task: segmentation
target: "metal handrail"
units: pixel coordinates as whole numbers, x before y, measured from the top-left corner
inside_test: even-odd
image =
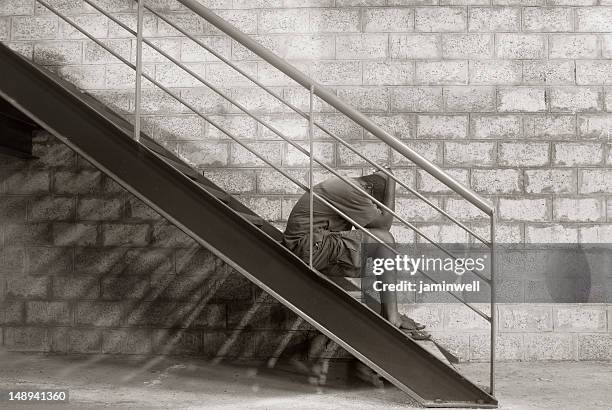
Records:
[[[398,252],[366,229],[358,224],[330,203],[324,198],[314,192],[313,188],[312,171],[313,160],[347,183],[357,189],[382,208],[389,212],[395,217],[448,255],[454,258],[456,257],[438,244],[422,233],[413,225],[398,215],[392,210],[365,191],[361,186],[350,181],[339,174],[332,168],[323,163],[314,157],[313,153],[312,136],[312,128],[315,124],[312,112],[313,103],[312,99],[315,93],[325,101],[334,106],[331,102],[326,100],[324,96],[329,92],[324,89],[318,89],[313,81],[292,67],[281,59],[260,46],[248,37],[211,12],[210,13],[226,28],[217,27],[239,41],[241,40],[234,37],[231,32],[238,33],[245,37],[248,42],[253,42],[256,46],[261,47],[265,54],[270,54],[279,61],[281,66],[289,67],[291,72],[295,71],[305,79],[311,81],[310,86],[310,116],[297,109],[294,110],[309,120],[310,152],[306,150],[286,137],[282,133],[253,114],[236,102],[217,89],[197,74],[169,55],[149,41],[142,38],[142,20],[143,8],[151,9],[143,4],[143,0],[136,0],[138,3],[138,30],[135,32],[125,25],[88,0],[83,0],[126,30],[137,37],[137,62],[136,66],[121,56],[105,44],[98,40],[71,20],[42,0],[37,1],[81,32],[116,58],[136,71],[138,76],[136,84],[136,93],[140,94],[140,78],[145,78],[204,119],[261,160],[304,190],[310,192],[311,198],[311,202],[315,197],[353,224],[357,228],[363,231],[378,242],[390,249],[397,255]],[[142,60],[141,55],[143,42],[196,78],[201,82],[226,99],[256,120],[271,130],[276,134],[306,155],[310,156],[310,177],[309,188],[292,177],[261,155],[251,149],[244,143],[219,124],[200,112],[194,107],[183,100],[169,89],[158,82],[146,73],[142,73]],[[475,233],[424,197],[419,193],[406,185],[392,174],[351,147],[342,140],[328,132],[321,127],[324,131],[356,153],[362,158],[379,169],[430,205],[449,218],[458,225],[491,248],[491,278],[488,279],[475,272],[470,271],[490,285],[491,289],[491,316],[487,315],[464,300],[451,291],[446,291],[451,295],[486,320],[490,322],[491,326],[491,375],[490,390],[493,395],[494,387],[495,345],[495,331],[496,327],[494,305],[495,307],[494,282],[494,257],[493,253],[495,240],[495,228],[494,209],[476,196],[477,201],[470,197],[472,194],[475,197],[474,193],[468,190],[447,175],[433,164],[421,157],[398,140],[391,136],[374,124],[362,114],[352,108],[332,94],[330,94],[340,107],[348,108],[348,113],[335,106],[335,108],[342,112],[374,135],[378,137],[407,158],[411,160],[435,177],[448,186],[454,191],[489,215],[491,223],[490,228],[491,240],[488,242]],[[140,129],[140,95],[137,94],[136,107],[136,119],[135,130]],[[440,283],[418,268],[418,272],[431,281],[435,283]],[[376,131],[380,131],[385,135],[393,140],[390,142],[376,133]],[[272,93],[276,97],[293,109],[293,107],[281,98]],[[408,150],[398,149],[393,141]],[[436,174],[438,171],[447,178],[439,178]],[[189,1],[178,0],[191,9],[186,3],[192,3]],[[179,30],[193,40],[198,41],[189,36],[185,31]],[[360,116],[365,119],[366,125],[362,124]],[[196,5],[200,8],[208,9],[200,5]],[[195,11],[207,20],[207,16],[202,16],[199,12]],[[134,135],[137,141],[140,135]],[[421,164],[419,158],[427,164]],[[231,29],[229,34],[225,29]],[[273,65],[276,66],[273,62],[268,61]],[[256,52],[257,55],[257,50],[250,50]],[[266,87],[263,88],[269,92]],[[467,192],[469,195],[463,195]],[[312,250],[310,253],[312,259]],[[281,68],[277,68],[284,72]],[[463,189],[455,189],[458,187]],[[214,26],[214,23],[209,20]],[[417,157],[410,157],[414,155]]]
[[[360,152],[355,148],[313,119],[313,125],[335,140],[372,166],[394,180],[402,187],[423,201],[461,228],[484,244],[488,246],[490,245],[489,241],[480,236],[457,219],[432,202],[422,194],[406,184],[403,181],[383,167],[371,160]],[[226,58],[206,44],[177,25],[161,13],[145,5],[144,7],[167,24],[182,34],[230,67],[273,97],[310,122],[310,115],[301,110],[297,107],[286,100],[269,87],[266,86],[244,70],[239,67],[230,60]]]
[[[201,76],[173,57],[152,42],[146,39],[141,39],[142,42],[150,47],[161,55],[186,72],[220,96],[234,105],[250,117],[266,127],[283,140],[291,145],[303,154],[308,156],[331,173],[360,192],[386,211],[392,214],[394,217],[427,241],[452,258],[457,259],[457,257],[437,243],[411,223],[371,195],[360,186],[352,182],[343,176],[334,169],[323,162],[317,159],[308,151],[293,141],[266,121],[251,112],[241,104],[234,100]],[[136,36],[137,32],[128,27],[127,25],[111,15],[90,0],[82,0],[87,4],[101,13],[132,35]],[[468,228],[417,192],[414,191],[419,197],[476,237],[488,245],[488,242],[473,232]],[[352,147],[349,147],[354,151],[373,164],[383,169],[386,174],[390,175],[403,186],[405,186],[409,189],[404,183],[387,170],[367,158]],[[477,272],[472,270],[468,271],[487,283],[489,283],[489,279]],[[137,116],[135,124],[139,124],[139,108],[137,103],[136,112]],[[180,102],[186,105],[184,100],[179,97],[175,98]],[[155,85],[160,84],[155,81]],[[341,141],[338,137],[334,137]]]
[[[485,213],[490,216],[494,214],[494,208],[475,193],[451,177],[436,165],[425,158],[391,135],[363,114],[351,106],[284,60],[267,49],[201,4],[195,0],[177,0],[182,4],[203,18],[208,22],[238,42],[286,75],[307,89],[315,85],[315,92],[317,96],[350,118],[369,132],[393,148],[405,157],[410,160]]]

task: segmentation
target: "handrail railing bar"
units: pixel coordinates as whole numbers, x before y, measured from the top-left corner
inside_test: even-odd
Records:
[[[136,74],[135,95],[135,115],[134,134],[134,138],[136,141],[140,141],[141,127],[141,110],[142,96],[141,92],[142,88],[142,67],[143,63],[142,58],[143,28],[143,0],[137,0],[137,20],[136,63]]]
[[[315,192],[314,196],[323,202],[324,204],[332,209],[358,229],[364,232],[378,242],[384,245],[396,255],[399,255],[399,252],[383,241],[364,227],[359,224],[328,201],[323,197]],[[462,298],[451,291],[445,291],[469,308],[489,322],[492,321],[490,317],[473,306]],[[440,282],[430,276],[417,267],[417,271],[430,281],[436,284],[440,284]]]
[[[223,127],[200,112],[194,107],[184,101],[170,90],[145,73],[142,76],[181,103],[225,134],[244,148],[256,156],[265,163],[297,185],[306,192],[308,190],[305,186],[258,153],[252,150],[245,144]],[[136,68],[133,64],[119,55],[113,50],[97,39],[92,35],[55,9],[47,4],[44,0],[37,0],[44,6],[74,27],[100,46],[134,70]],[[477,309],[472,307],[466,302],[452,292],[446,291],[448,293],[486,319],[489,320],[484,314]],[[364,228],[356,225],[389,249],[398,255],[397,251],[379,239]],[[326,204],[333,209],[350,222],[355,223],[350,218],[328,202],[323,199]],[[420,270],[416,270],[434,283],[440,283]],[[348,180],[343,181],[351,184]],[[319,163],[324,166],[326,165],[317,161]],[[336,172],[332,168],[331,172]],[[343,178],[340,174],[339,177]],[[321,197],[315,194],[319,198]],[[376,199],[372,197],[376,202]]]
[[[209,9],[195,0],[177,0],[182,4],[197,14],[211,24],[235,40],[304,87],[308,88],[312,85],[316,86],[316,95],[387,144],[420,167],[487,214],[491,215],[493,211],[492,205],[486,202],[473,192],[455,180],[436,165],[425,158],[391,135],[360,112],[339,98],[329,90],[317,83],[288,63],[218,16]]]
[[[387,176],[392,178],[401,186],[435,209],[461,228],[484,244],[489,246],[489,242],[473,231],[464,224],[430,201],[419,192],[410,187],[383,167],[367,158],[356,149],[334,134],[322,125],[315,121],[314,124],[325,133],[359,156],[361,158],[380,171],[384,172]],[[147,9],[172,27],[228,65],[236,71],[271,95],[304,118],[310,121],[309,115],[284,99],[268,87],[266,86],[216,51],[193,36],[189,33],[178,26],[162,14],[145,5]],[[106,13],[102,10],[98,9],[102,13]],[[233,103],[233,100],[229,99],[227,100]]]
[[[496,297],[495,275],[496,273],[496,254],[495,245],[496,227],[495,214],[493,214],[490,223],[490,232],[492,244],[490,250],[490,274],[491,280],[490,289],[491,293],[490,308],[491,312],[490,331],[490,394],[494,396],[495,386],[495,372],[496,350],[497,326]]]
[[[235,101],[199,75],[171,56],[163,50],[149,41],[145,39],[144,42],[146,44],[206,86],[233,104],[250,117],[263,125],[304,154],[310,156],[309,152],[291,140],[273,126],[251,112],[245,107]],[[358,189],[364,194],[386,210],[390,212],[399,220],[422,237],[444,252],[448,255],[456,259],[454,255],[447,251],[413,225],[391,210],[360,187],[350,182],[338,173],[332,168],[315,158],[315,161],[340,178],[345,182]],[[110,15],[107,17],[134,36],[136,33],[126,25]],[[102,13],[105,11],[100,8],[89,0],[82,0],[86,3],[90,5]],[[422,199],[443,213],[447,214],[425,198],[421,196]],[[475,272],[470,272],[487,282],[489,281],[485,277]],[[184,103],[183,99],[177,98],[182,103]]]
[[[196,114],[214,126],[244,148],[256,156],[265,163],[297,185],[304,191],[309,190],[306,186],[292,177],[268,160],[262,155],[251,149],[243,142],[222,126],[209,118],[200,112],[190,104],[182,100],[181,98],[147,74],[143,73],[143,77],[184,105]],[[37,0],[37,1],[71,25],[115,57],[131,68],[135,70],[135,65],[128,61],[113,50],[97,39],[87,31],[83,29],[60,12],[50,6],[43,0]]]

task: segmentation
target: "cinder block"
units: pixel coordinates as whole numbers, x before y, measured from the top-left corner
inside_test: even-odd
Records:
[[[396,203],[396,207],[399,215],[409,221],[428,222],[440,220],[440,213],[420,199],[406,198],[397,198]],[[439,206],[441,205],[439,200],[435,198],[430,198],[433,203]]]
[[[599,43],[597,35],[589,34],[557,34],[549,36],[549,56],[552,60],[557,58],[562,59],[597,58],[599,54]]]
[[[552,111],[563,112],[594,112],[603,110],[603,93],[601,89],[592,87],[560,87],[550,89],[550,103]]]
[[[132,197],[126,200],[125,205],[125,214],[127,219],[134,220],[158,220],[162,217],[155,211],[147,205],[136,198]]]
[[[593,361],[596,360],[603,361],[612,359],[612,336],[603,334],[595,335],[582,334],[578,336],[578,360],[589,360]]]
[[[418,170],[417,175],[418,175],[417,190],[422,193],[430,193],[434,194],[447,193],[451,192],[450,188],[428,173],[422,170]],[[469,185],[468,169],[451,169],[447,168],[443,170],[454,179],[465,185]]]
[[[528,112],[546,111],[546,106],[545,91],[543,88],[528,87],[500,88],[498,91],[498,111],[519,112],[523,111]]]
[[[450,330],[456,330],[461,329],[462,331],[473,330],[489,330],[489,322],[483,318],[466,306],[456,303],[449,303],[445,304],[445,329]],[[489,305],[477,304],[473,306],[482,311],[486,314],[490,314]]]
[[[59,29],[58,18],[57,16],[42,16],[38,17],[32,16],[17,16],[12,18],[12,36],[13,40],[34,40],[53,39],[57,38]]]
[[[25,313],[25,305],[23,301],[17,300],[2,300],[0,303],[0,324],[5,325],[12,325],[10,324],[20,325],[24,323]]]
[[[461,221],[479,221],[486,220],[487,218],[485,214],[477,208],[468,202],[462,199],[447,198],[445,206],[445,210],[452,216],[456,218]]]
[[[521,117],[514,115],[478,115],[476,114],[471,116],[470,131],[470,137],[477,139],[485,139],[489,138],[498,139],[504,139],[504,140],[521,138],[522,134]]]
[[[520,192],[522,188],[522,180],[520,170],[516,169],[492,169],[488,170],[472,170],[472,188],[477,191],[488,194],[515,194]]]
[[[538,194],[547,193],[559,194],[564,193],[576,193],[577,189],[577,175],[576,170],[552,169],[545,170],[525,170],[525,191],[528,193]]]
[[[71,353],[100,353],[101,349],[102,335],[100,330],[88,329],[77,329],[75,328],[70,330],[68,337],[68,348]]]
[[[0,196],[0,221],[5,222],[3,221],[21,222],[25,222],[26,218],[26,212],[27,206],[26,206],[28,198],[27,196],[20,197],[16,196]]]
[[[120,198],[79,198],[77,205],[77,219],[82,220],[92,220],[96,221],[103,220],[114,220],[121,217],[123,209],[123,200]]]
[[[150,235],[150,226],[147,224],[140,224],[110,223],[102,225],[103,242],[104,246],[145,246],[149,243]]]
[[[576,227],[557,224],[551,224],[549,223],[544,226],[540,225],[526,225],[525,229],[526,240],[525,238],[526,243],[542,244],[543,243],[568,243],[573,244],[578,242],[578,231]]]
[[[75,153],[65,145],[57,142],[57,140],[53,140],[45,143],[34,143],[32,147],[32,155],[38,157],[39,164],[50,167],[68,167],[74,165],[75,161]]]
[[[7,245],[15,246],[24,245],[52,245],[51,225],[47,223],[36,223],[16,224],[8,223],[4,225],[4,240]]]
[[[606,332],[607,328],[606,308],[605,305],[553,305],[554,330],[558,332]]]
[[[604,161],[604,149],[603,144],[586,142],[579,143],[557,143],[553,144],[553,165],[574,166],[578,166],[601,165]]]
[[[98,230],[96,224],[74,223],[53,223],[53,243],[57,246],[93,246],[97,244]]]
[[[439,87],[399,87],[391,89],[391,110],[395,112],[402,112],[406,111],[411,112],[425,112],[423,111],[437,112],[442,110],[442,89]]]
[[[492,58],[493,54],[494,46],[493,36],[489,34],[442,34],[442,54],[443,58],[454,59],[467,59],[471,60]]]
[[[310,30],[313,32],[359,32],[361,21],[360,11],[358,10],[335,8],[325,8],[321,9],[314,9],[310,11]],[[304,13],[302,10],[298,10],[300,14],[304,15],[308,22],[308,13]],[[385,31],[383,30],[364,30],[367,31]],[[290,26],[290,30],[294,32],[293,28]]]
[[[492,166],[495,160],[495,143],[483,142],[446,142],[444,146],[445,152],[445,159],[447,165],[454,166]]]
[[[227,6],[214,12],[219,15],[219,16],[229,22],[240,30],[251,35],[257,33],[257,28],[258,10],[235,10],[228,6]],[[205,24],[204,30],[208,33],[217,35],[221,33],[210,24]]]
[[[519,84],[522,80],[522,65],[520,61],[504,60],[479,60],[474,61],[470,61],[469,70],[470,68],[470,84]]]
[[[435,59],[441,57],[441,40],[439,35],[435,34],[390,34],[389,43],[390,41],[390,57],[394,59]]]
[[[554,198],[553,203],[553,214],[555,220],[569,222],[598,222],[605,221],[606,215],[606,207],[603,199],[599,198]]]
[[[612,30],[612,7],[584,7],[576,10],[576,30],[580,32],[608,32]]]
[[[562,60],[558,61],[553,60],[549,60],[544,62],[538,61],[527,61],[523,62],[523,79],[525,83],[532,84],[569,85],[575,84],[575,69],[573,61],[566,61]]]
[[[500,33],[496,37],[497,44],[496,47],[497,57],[504,59],[540,59],[545,57],[546,47],[546,37],[538,34],[526,34]]]
[[[196,331],[174,330],[165,329],[161,330],[153,330],[153,352],[159,354],[182,355],[203,355],[203,336],[201,331]],[[214,357],[214,353],[211,353],[208,357]]]
[[[467,17],[465,8],[455,7],[425,7],[421,8],[417,8],[415,12],[415,27],[416,31],[427,32],[458,32],[465,31],[467,24]]]
[[[468,65],[466,61],[437,61],[433,62],[423,61],[416,61],[416,83],[438,85],[461,84],[467,84],[468,78]]]
[[[82,15],[73,15],[69,18],[80,27],[84,28],[87,32],[97,38],[106,38],[108,34],[109,19],[106,16],[94,14],[86,14]],[[61,20],[59,22],[59,36],[64,39],[84,39],[88,37],[68,22]]]
[[[379,142],[355,142],[350,145],[371,160],[379,164],[385,164],[390,162],[390,148],[385,143]],[[347,166],[366,165],[365,161],[347,148],[339,145],[338,150],[339,166]]]
[[[8,41],[10,38],[10,24],[11,22],[10,17],[0,17],[0,40],[4,41]]]
[[[219,170],[212,169],[204,171],[204,175],[227,192],[232,193],[244,193],[253,192],[255,189],[255,173],[243,170],[235,171],[237,170]]]
[[[600,36],[602,43],[602,56],[605,58],[612,58],[612,34],[605,34]],[[598,55],[594,53],[588,56],[585,56],[585,58],[596,58]]]
[[[150,354],[152,351],[152,337],[150,331],[143,329],[130,329],[128,330],[111,330],[103,332],[102,337],[102,353],[113,354]]]
[[[273,198],[269,197],[249,196],[241,196],[240,199],[241,202],[250,208],[257,214],[264,219],[273,221],[281,219],[281,204],[280,199]]]
[[[258,143],[247,143],[249,149],[255,152],[273,164],[277,165],[281,165],[282,149],[282,144],[277,142],[262,142]],[[230,160],[232,165],[237,166],[260,166],[265,163],[248,150],[237,144],[231,144],[230,149]]]
[[[497,336],[495,350],[497,360],[504,361],[522,361],[524,352],[523,337],[521,334],[499,333]],[[486,362],[490,360],[490,334],[472,334],[469,339],[470,349],[470,361],[479,362]]]
[[[23,247],[13,247],[5,246],[5,247],[2,253],[4,258],[0,259],[2,263],[0,266],[0,272],[3,272],[19,274],[25,272],[25,251]],[[8,284],[7,286],[0,286],[3,288],[8,290]],[[4,282],[0,282],[3,285],[4,285]]]
[[[89,194],[98,193],[102,190],[102,185],[101,183],[103,178],[101,172],[96,170],[81,170],[76,172],[64,171],[54,172],[53,188],[55,193],[64,194]]]
[[[151,295],[151,291],[150,280],[147,271],[147,275],[132,275],[128,276],[124,275],[119,276],[107,275],[101,281],[101,295],[102,299],[120,301],[132,299],[133,300],[142,300]]]
[[[309,164],[309,157],[293,146],[285,143],[283,157],[283,165],[288,166],[300,166],[307,167]],[[335,162],[335,144],[324,142],[318,142],[313,144],[314,158],[323,163],[333,166]],[[298,143],[299,146],[307,151],[309,150],[309,145],[305,143]]]
[[[500,217],[502,220],[527,221],[531,222],[536,221],[546,221],[550,219],[550,207],[549,200],[543,198],[539,199],[512,199],[500,198],[499,203],[499,207]]]
[[[360,61],[329,61],[324,62],[315,62],[309,65],[309,71],[312,78],[317,81],[323,84],[334,85],[361,85],[362,81],[362,65]]]
[[[609,139],[612,134],[612,115],[605,114],[603,115],[582,115],[578,116],[578,133],[581,138],[588,138]]]
[[[432,332],[433,339],[456,357],[458,358],[460,362],[467,362],[469,359],[469,339],[470,335],[468,334],[453,332],[444,332],[434,331]]]
[[[59,302],[31,301],[26,303],[26,319],[28,324],[49,325],[68,325],[72,324],[72,312],[69,303],[65,302]]]
[[[27,247],[25,252],[26,260],[26,267],[27,271],[33,274],[43,274],[64,273],[72,271],[72,264],[73,260],[72,255],[72,250],[68,248],[38,247]]]
[[[49,341],[46,328],[36,327],[6,327],[4,330],[4,347],[10,351],[25,351],[46,352],[50,350]]]
[[[396,137],[402,139],[408,139],[413,138],[416,120],[412,115],[402,114],[396,114],[394,115],[372,115],[368,117],[376,124],[381,127],[387,132]],[[374,137],[370,133],[366,132],[365,139],[373,139]]]
[[[301,188],[289,179],[278,172],[274,170],[262,170],[258,175],[258,181],[257,192],[261,194],[303,194],[304,192]],[[290,170],[285,170],[285,173],[302,184],[306,185],[309,183],[306,175],[307,171],[301,170]]]
[[[389,107],[389,90],[386,88],[362,87],[354,87],[350,88],[342,88],[337,91],[338,96],[362,112],[387,112]]]
[[[612,193],[612,170],[602,169],[586,169],[580,171],[579,182],[580,180],[579,193],[583,194],[602,193]]]
[[[476,32],[506,32],[519,31],[520,29],[521,15],[519,8],[505,7],[472,7],[469,11],[469,31]]]
[[[181,62],[197,62],[218,61],[216,57],[211,53],[194,41],[186,38],[182,40],[180,47]],[[231,42],[230,38],[217,36],[202,36],[197,38],[198,41],[204,44],[225,58],[231,58]]]
[[[499,164],[507,166],[542,166],[549,163],[549,143],[544,143],[508,142],[510,143],[499,143]]]
[[[580,238],[581,243],[608,243],[609,241],[610,235],[612,235],[612,226],[608,225],[604,225],[598,224],[599,225],[587,226],[582,226],[579,228]],[[608,311],[609,321],[612,320],[612,317]],[[607,329],[612,330],[612,326],[609,326]]]
[[[409,32],[414,30],[414,11],[410,8],[369,8],[363,10],[363,28],[364,32]]]
[[[135,82],[135,72],[129,67],[125,65],[111,64],[105,66],[105,88],[110,89],[133,89]],[[143,72],[150,77],[154,78],[154,67],[148,63],[147,65],[143,65]],[[143,79],[142,86],[144,88],[151,88],[152,86],[151,82],[147,79]],[[177,80],[173,77],[170,77],[169,80]],[[160,70],[160,74],[164,72],[164,70]],[[183,79],[185,76],[183,73]]]
[[[359,34],[353,35],[339,35],[336,39],[336,58],[341,59],[381,59],[386,58],[389,47],[389,39],[387,34],[369,34],[367,35]]]
[[[544,332],[553,330],[553,311],[552,306],[548,305],[516,304],[503,304],[498,307],[499,311],[499,328],[501,332]]]
[[[21,15],[29,15],[34,14],[34,3],[36,3],[32,1],[16,0],[4,0],[2,3],[2,8],[0,11],[0,15],[12,16]]]
[[[524,117],[524,127],[525,137],[536,139],[573,139],[576,135],[576,118],[572,115],[534,115]]]
[[[217,166],[224,166],[228,164],[228,144],[224,143],[187,142],[179,144],[179,156],[189,164],[196,167]]]
[[[12,276],[7,278],[6,287],[6,296],[20,298],[46,298],[48,294],[50,278],[46,276]]]
[[[283,58],[291,60],[315,60],[334,59],[335,53],[335,44],[334,37],[330,35],[289,35],[285,36],[253,36],[254,39],[264,46]],[[254,54],[234,41],[232,44],[233,55],[235,60],[248,60],[259,59]]]
[[[435,223],[437,224],[420,225],[419,227],[422,232],[434,241],[440,244],[449,244],[466,243],[468,239],[466,231],[454,224],[442,223]],[[434,294],[434,296],[425,296],[421,298],[427,302],[427,298],[432,299],[434,303],[454,303],[455,299],[447,293],[441,294]],[[422,244],[429,244],[431,243],[420,236],[415,234],[416,240]]]
[[[153,228],[151,244],[156,247],[177,248],[190,248],[199,246],[193,239],[176,227],[172,225],[162,224],[164,225],[155,225]]]
[[[41,194],[48,193],[50,189],[50,174],[49,170],[42,170],[31,169],[23,171],[15,170],[8,171],[3,175],[4,181],[5,192],[9,194]]]
[[[55,276],[52,280],[52,297],[55,299],[77,299],[81,300],[85,299],[97,299],[100,295],[100,290],[99,279],[96,277],[82,276]]]
[[[467,136],[468,117],[460,115],[458,116],[450,116],[446,115],[442,116],[420,115],[417,118],[417,138],[451,139],[466,138]]]
[[[452,112],[489,112],[495,110],[495,88],[487,86],[477,86],[473,87],[444,87],[444,95],[446,110]]]
[[[525,351],[525,359],[528,361],[555,360],[575,360],[575,343],[571,334],[541,333],[529,333],[524,335]]]
[[[405,85],[410,84],[414,81],[415,69],[413,62],[397,61],[387,61],[383,62],[363,62],[363,81],[364,85]]]
[[[573,14],[571,8],[561,8],[553,7],[549,8],[535,7],[523,8],[523,30],[529,32],[568,32],[573,30]]]
[[[260,11],[258,22],[258,32],[263,34],[274,33],[301,33],[309,31],[309,13],[305,13],[299,9],[265,9]]]
[[[576,62],[576,83],[582,85],[608,85],[612,84],[612,62],[608,60],[581,60]]]
[[[285,105],[262,89],[242,88],[234,88],[232,91],[232,97],[237,103],[242,105],[247,110],[253,113],[278,113],[287,111],[287,107]],[[237,107],[233,105],[229,109],[234,112],[243,112]],[[273,91],[275,91],[280,94],[279,89]]]

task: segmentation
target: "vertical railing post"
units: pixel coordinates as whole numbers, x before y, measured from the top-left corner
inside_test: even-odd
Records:
[[[491,308],[490,317],[491,318],[490,325],[491,334],[490,337],[490,394],[494,396],[495,386],[495,378],[496,342],[497,325],[496,304],[496,289],[495,285],[496,265],[496,251],[495,242],[496,244],[495,235],[496,237],[495,220],[496,214],[492,213],[490,217],[490,279],[490,289],[491,295],[490,310]]]
[[[313,239],[314,229],[313,225],[314,207],[314,179],[313,174],[314,152],[314,143],[313,139],[314,127],[313,109],[314,101],[314,94],[315,90],[314,86],[310,86],[309,113],[309,124],[308,128],[309,142],[309,215],[309,265],[312,270],[313,266]]]
[[[138,0],[137,19],[137,28],[136,51],[136,62],[135,95],[135,115],[134,138],[137,142],[140,140],[141,128],[141,111],[142,89],[142,54],[143,32],[144,0]]]

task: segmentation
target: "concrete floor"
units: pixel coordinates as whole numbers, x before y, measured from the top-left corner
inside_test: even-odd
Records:
[[[70,404],[20,406],[6,407],[7,402],[0,402],[0,408],[73,409],[118,408],[143,409],[155,408],[258,409],[413,409],[405,395],[390,385],[382,389],[356,384],[348,385],[332,378],[331,385],[323,388],[309,385],[305,377],[289,367],[270,370],[246,365],[213,365],[202,360],[167,358],[131,360],[123,358],[47,356],[43,355],[0,352],[0,391],[10,389],[68,389],[70,393]],[[584,362],[525,363],[500,363],[498,374],[498,395],[502,409],[612,409],[612,363]],[[487,366],[483,364],[469,364],[461,366],[463,372],[477,382],[487,381]]]

